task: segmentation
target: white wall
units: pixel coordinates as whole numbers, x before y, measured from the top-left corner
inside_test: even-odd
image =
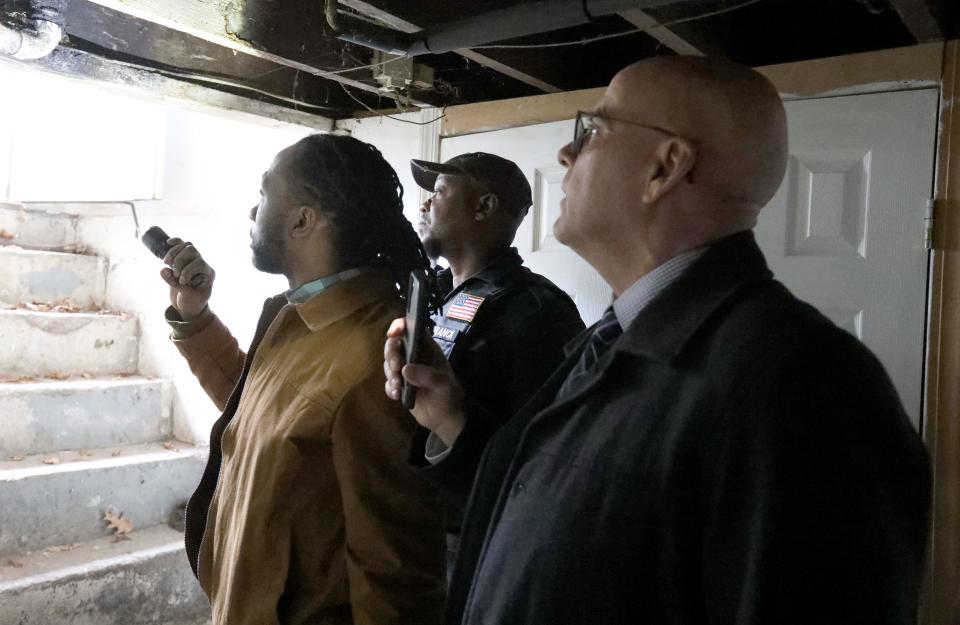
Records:
[[[263,299],[288,288],[284,278],[255,271],[250,261],[248,212],[258,200],[260,177],[277,152],[311,132],[307,129],[277,122],[269,123],[253,117],[225,116],[170,108],[168,115],[163,200],[138,203],[138,212],[142,229],[158,224],[170,234],[193,242],[217,272],[211,306],[245,347],[252,338]],[[81,220],[81,239],[110,259],[107,300],[109,307],[138,314],[141,325],[140,368],[144,374],[173,379],[176,387],[174,412],[175,434],[183,440],[205,442],[217,411],[168,339],[169,329],[162,316],[169,301],[168,289],[158,275],[162,265],[136,240],[132,217],[127,210]]]
[[[404,190],[404,213],[411,222],[416,224],[421,198],[420,190],[412,176],[410,166],[410,159],[435,158],[439,143],[439,121],[425,126],[402,122],[390,117],[395,117],[410,122],[421,123],[425,120],[435,120],[438,112],[434,109],[427,109],[422,112],[406,113],[384,117],[377,116],[360,119],[343,120],[337,123],[337,128],[350,133],[353,137],[372,144],[377,147],[397,173]],[[431,152],[434,143],[437,147]]]

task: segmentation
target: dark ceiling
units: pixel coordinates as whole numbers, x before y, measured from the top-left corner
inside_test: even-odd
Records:
[[[325,18],[322,0],[168,0],[159,4],[154,0],[70,0],[65,11],[65,46],[190,82],[333,118],[353,117],[369,108],[388,111],[423,103],[442,106],[602,86],[623,66],[645,57],[695,51],[758,66],[861,52],[960,37],[960,1],[951,0],[687,0],[643,10],[639,23],[635,13],[597,17],[581,25],[490,44],[536,45],[572,42],[566,46],[500,49],[475,46],[470,49],[415,57],[412,62],[433,68],[433,86],[378,93],[371,67],[349,71],[373,62],[373,50],[339,40]],[[516,0],[363,0],[341,0],[342,19],[359,14],[375,18],[379,29],[388,21],[395,28],[424,29],[428,32],[492,11],[530,3]],[[668,31],[638,32],[638,25],[666,24]],[[211,5],[220,27],[197,7]],[[624,35],[586,43],[578,42],[620,33]],[[4,8],[26,0],[1,0]]]

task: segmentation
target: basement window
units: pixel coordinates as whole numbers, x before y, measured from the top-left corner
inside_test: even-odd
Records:
[[[0,65],[0,134],[0,200],[23,202],[97,202],[158,198],[161,194],[166,133],[166,108],[162,105],[127,96],[96,85],[71,81],[55,76]]]

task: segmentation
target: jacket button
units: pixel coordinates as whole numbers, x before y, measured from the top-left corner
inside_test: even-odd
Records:
[[[526,488],[524,483],[521,481],[517,481],[514,486],[514,491],[518,493],[523,492]]]

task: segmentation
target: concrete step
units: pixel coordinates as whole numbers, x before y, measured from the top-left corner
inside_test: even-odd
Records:
[[[46,376],[66,374],[79,375],[85,373],[95,375],[132,374],[138,369],[138,322],[134,316],[118,314],[43,312],[20,310],[0,310],[0,376],[14,377],[26,375]]]
[[[57,550],[42,551],[0,559],[0,623],[7,625],[159,625],[210,622],[210,607],[188,565],[184,551],[182,534],[166,527],[158,526],[132,532],[127,541],[115,542],[110,538],[102,538]]]
[[[114,447],[165,440],[171,436],[171,414],[172,386],[167,380],[132,378],[48,380],[0,384],[0,414],[4,417],[0,432],[0,458],[7,459],[11,456],[49,453],[60,450],[81,450],[104,447]]]
[[[0,203],[0,229],[15,235],[14,243],[33,246],[53,247],[76,246],[79,242],[79,215],[35,210],[28,210],[19,205]]]
[[[22,302],[62,303],[68,301],[83,310],[95,310],[103,307],[106,293],[107,264],[104,258],[85,255],[29,250],[11,246],[0,247],[0,264],[4,268],[0,275],[0,302],[16,305]]]
[[[104,518],[105,511],[109,509],[126,517],[138,528],[167,523],[176,516],[177,507],[189,497],[199,480],[207,451],[177,442],[164,444],[156,443],[124,447],[28,456],[20,460],[0,460],[0,509],[2,516],[0,527],[0,556],[41,549],[53,545],[77,543],[108,535],[112,532]]]

